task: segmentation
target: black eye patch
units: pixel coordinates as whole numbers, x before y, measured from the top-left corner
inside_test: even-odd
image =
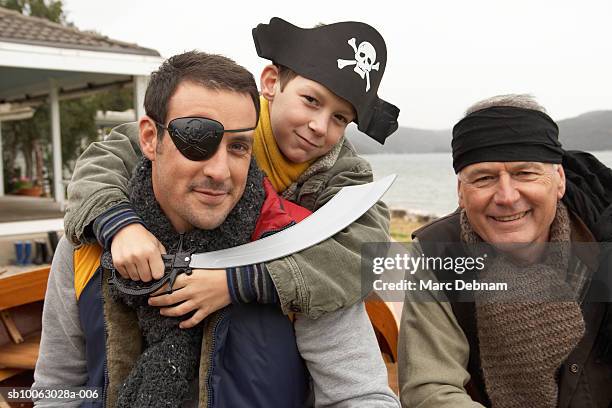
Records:
[[[194,161],[201,161],[210,159],[216,152],[221,142],[224,133],[239,133],[254,130],[256,127],[226,130],[220,122],[212,119],[200,117],[183,117],[171,120],[167,127],[157,122],[157,125],[167,130],[175,145],[180,152],[188,159]]]

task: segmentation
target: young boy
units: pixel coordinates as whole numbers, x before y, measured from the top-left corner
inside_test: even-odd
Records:
[[[265,67],[261,75],[261,94],[262,110],[255,136],[254,155],[276,189],[282,196],[315,212],[343,187],[372,181],[372,172],[368,163],[357,155],[344,136],[345,127],[353,120],[359,129],[381,143],[397,129],[398,108],[378,98],[377,93],[386,65],[386,46],[380,34],[366,23],[343,22],[303,30],[279,18],[272,18],[269,24],[260,24],[252,31],[258,55],[275,63]],[[279,303],[285,313],[298,312],[312,318],[353,304],[362,299],[360,250],[363,242],[388,241],[389,214],[385,205],[379,202],[351,226],[327,240],[302,252],[263,264],[207,272],[210,281],[181,306],[173,306],[162,296],[149,300],[152,306],[165,306],[161,313],[168,315],[180,315],[198,310],[182,327],[192,327],[209,314],[232,302]],[[96,239],[106,247],[110,246],[115,265],[123,276],[146,281],[163,276],[163,266],[160,255],[166,250],[145,228],[130,206],[126,193],[126,186],[139,155],[137,123],[116,127],[105,141],[92,144],[79,159],[68,192],[69,204],[65,219],[66,234],[75,245]]]

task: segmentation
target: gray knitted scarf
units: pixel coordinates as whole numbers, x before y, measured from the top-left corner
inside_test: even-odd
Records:
[[[161,316],[158,308],[148,306],[147,302],[148,296],[135,296],[123,294],[112,287],[111,294],[115,299],[123,302],[136,310],[138,321],[145,343],[145,348],[125,382],[120,387],[117,407],[180,407],[188,395],[189,385],[195,379],[198,372],[199,360],[202,337],[202,324],[190,329],[179,329],[178,324],[188,316],[174,318]],[[265,198],[263,187],[263,174],[252,159],[250,166],[245,191],[242,197],[223,223],[215,230],[206,230],[196,229],[184,234],[183,240],[184,246],[198,252],[211,251],[235,246],[249,242]],[[180,236],[174,229],[157,202],[154,195],[151,178],[152,163],[144,157],[135,170],[129,185],[130,200],[136,213],[143,219],[147,229],[155,235],[169,252],[176,247]],[[108,252],[103,255],[103,266],[113,265]],[[126,280],[126,284],[131,285],[132,281]]]
[[[482,291],[475,292],[476,317],[481,364],[486,389],[494,408],[531,408],[556,407],[558,398],[557,374],[560,367],[583,336],[585,328],[582,314],[573,289],[566,281],[569,258],[570,224],[567,208],[560,202],[550,232],[550,245],[541,263],[526,265],[518,265],[508,257],[500,254],[487,262],[486,268],[480,275],[480,282],[508,282],[508,291],[502,293]],[[462,240],[469,244],[482,243],[482,239],[475,233],[463,211],[461,215]]]

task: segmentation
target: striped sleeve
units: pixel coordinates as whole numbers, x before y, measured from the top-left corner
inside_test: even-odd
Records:
[[[99,242],[104,248],[108,249],[115,234],[121,229],[129,224],[138,223],[142,224],[144,227],[144,222],[135,212],[129,203],[121,203],[112,207],[95,219],[93,226],[93,232]]]
[[[226,268],[228,285],[230,296],[233,303],[247,303],[256,302],[262,304],[278,304],[279,301],[276,289],[264,263],[249,265],[233,268]]]

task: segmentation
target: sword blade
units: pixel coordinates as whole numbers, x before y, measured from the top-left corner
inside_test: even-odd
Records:
[[[335,196],[311,215],[299,223],[275,234],[246,244],[231,248],[203,253],[193,255],[189,267],[196,269],[221,269],[241,266],[271,261],[303,250],[315,245],[331,237],[350,225],[369,210],[384,194],[396,179],[397,175],[389,175],[377,181],[361,185],[343,187]]]

